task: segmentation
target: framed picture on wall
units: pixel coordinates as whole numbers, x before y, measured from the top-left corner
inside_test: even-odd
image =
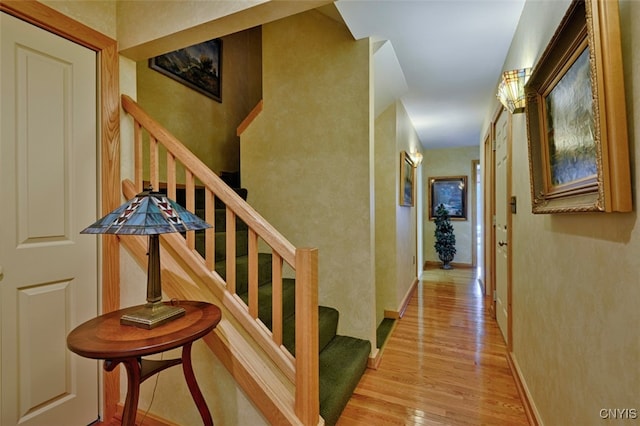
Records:
[[[632,211],[632,202],[624,84],[620,35],[618,2],[586,0],[572,3],[551,41],[535,67],[525,88],[532,205],[532,213],[558,213]]]
[[[415,190],[415,169],[414,164],[405,150],[400,153],[400,179],[399,204],[402,206],[414,206]]]
[[[450,176],[448,177],[429,177],[429,219],[432,220],[436,215],[436,210],[439,205],[443,204],[452,220],[467,220],[466,190],[467,184],[467,176]]]
[[[149,67],[154,70],[195,90],[221,103],[221,39],[214,39],[148,59]]]

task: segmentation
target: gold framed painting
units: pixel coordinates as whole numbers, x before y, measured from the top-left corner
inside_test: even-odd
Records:
[[[443,205],[447,211],[451,220],[459,220],[463,221],[467,220],[467,176],[449,176],[445,177],[428,177],[429,187],[429,220],[433,220],[437,216],[436,211],[439,205]]]
[[[415,190],[415,166],[409,155],[405,151],[401,151],[400,156],[400,178],[399,205],[411,207],[414,206]]]
[[[614,212],[632,211],[630,173],[618,5],[617,1],[574,0],[534,69],[525,87],[526,101],[526,113],[533,213]]]

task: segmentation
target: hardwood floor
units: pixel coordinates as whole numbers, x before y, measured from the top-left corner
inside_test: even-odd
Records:
[[[145,412],[142,410],[138,410],[135,423],[136,426],[180,426],[176,424],[158,417],[150,413]],[[123,404],[117,404],[115,417],[107,421],[94,423],[88,426],[121,426],[122,422]]]
[[[399,320],[384,348],[384,355],[378,369],[366,371],[338,422],[338,426],[365,425],[528,425],[523,406],[506,359],[506,346],[497,324],[488,313],[488,300],[483,297],[473,269],[457,269],[451,270],[429,269],[423,273],[423,278],[410,302],[403,318]]]

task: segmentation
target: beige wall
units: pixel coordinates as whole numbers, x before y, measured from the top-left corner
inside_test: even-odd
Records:
[[[399,155],[396,148],[396,104],[394,103],[377,117],[375,123],[375,240],[376,320],[377,325],[384,319],[384,309],[397,310],[395,301],[397,244],[396,243],[396,206],[398,202],[398,183],[395,177]]]
[[[434,222],[429,219],[429,198],[428,193],[430,189],[429,182],[429,177],[462,176],[467,176],[467,220],[452,220],[456,241],[456,252],[453,262],[463,264],[471,265],[473,261],[472,251],[475,241],[472,228],[473,222],[472,218],[476,207],[471,203],[474,198],[475,186],[472,179],[475,174],[471,161],[480,159],[480,150],[479,146],[466,147],[427,150],[424,155],[422,174],[425,194],[425,207],[423,216],[424,230],[424,254],[426,262],[440,262],[434,247],[435,239],[434,235],[435,229]]]
[[[216,172],[227,171],[239,171],[239,139],[236,135],[237,127],[262,98],[261,59],[261,31],[259,27],[222,37],[222,88],[221,92],[222,102],[218,102],[148,67],[148,60],[137,61],[138,104],[181,141],[211,169]],[[160,168],[162,181],[165,169],[163,160]],[[148,178],[148,163],[145,161],[145,177]]]
[[[200,387],[209,406],[216,424],[242,425],[249,424],[258,426],[268,424],[255,408],[224,367],[202,342],[197,342],[193,348],[193,363]],[[151,403],[156,377],[158,378],[158,387],[155,391],[155,398],[150,412],[180,424],[197,424],[201,421],[195,405],[190,397],[180,368],[173,368],[164,372],[143,384],[141,390],[139,409],[146,410]],[[43,1],[48,6],[115,39],[116,31],[116,14],[115,1],[61,1]],[[145,298],[146,271],[141,270],[125,250],[121,250],[121,306],[128,306],[143,303]],[[121,112],[122,178],[132,178],[133,174],[132,124],[125,114]],[[120,56],[120,91],[136,99],[136,62]],[[122,369],[121,390],[121,401],[124,401],[127,382]],[[153,20],[144,20],[149,26],[153,26]]]
[[[268,423],[247,397],[224,366],[202,340],[194,342],[192,349],[192,360],[195,376],[212,415],[215,425],[239,425],[266,426]],[[142,383],[140,390],[139,410],[145,411],[150,408],[149,412],[162,418],[180,425],[200,425],[202,421],[196,406],[191,397],[184,378],[182,368],[178,366],[167,370]],[[121,299],[122,306],[131,306],[143,303],[146,297],[146,271],[141,269],[124,248],[120,255],[122,280]],[[172,359],[181,357],[180,349],[176,349],[161,355],[157,355],[152,359]],[[121,401],[125,400],[127,387],[126,371],[121,368]]]
[[[411,285],[417,276],[417,230],[416,217],[420,200],[418,194],[423,191],[422,183],[417,181],[418,173],[414,176],[414,207],[404,207],[399,205],[400,191],[400,151],[405,151],[409,153],[421,152],[422,150],[418,136],[402,103],[397,102],[396,124],[397,122],[396,138],[395,173],[393,177],[395,181],[396,195],[393,205],[395,206],[397,215],[396,226],[397,231],[396,238],[397,251],[396,256],[396,267],[397,265],[395,292],[395,302],[391,309],[394,311],[398,311]]]
[[[40,2],[92,28],[113,39],[117,39],[116,35],[117,33],[116,2],[112,1],[102,1],[98,0],[92,1],[54,0],[41,0]]]
[[[261,95],[260,58],[260,30],[251,30],[223,38],[223,54],[222,105],[148,68],[145,61],[137,63],[121,57],[121,70],[125,66],[127,71],[120,76],[121,90],[136,99],[136,81],[139,102],[148,112],[187,144],[192,143],[192,149],[215,171],[238,169],[238,141],[235,135],[237,125],[256,104]],[[203,342],[195,342],[192,354],[194,369],[200,387],[216,424],[242,425],[247,424],[259,426],[268,424],[260,412],[256,409],[232,376]],[[145,410],[150,407],[150,413],[179,424],[189,425],[202,423],[198,411],[190,396],[180,368],[172,368],[158,375],[157,388],[155,377],[141,385],[139,409]],[[121,252],[121,303],[123,307],[142,303],[145,299],[146,271],[141,270],[124,248]],[[124,112],[121,127],[122,139],[122,176],[132,179],[133,165],[132,125]],[[127,380],[123,369],[121,373],[121,402],[125,398]],[[164,358],[179,357],[180,353],[175,351]],[[177,104],[181,107],[176,109],[166,107]],[[206,114],[212,117],[208,120],[201,117]],[[242,87],[243,78],[246,84]]]
[[[417,135],[402,104],[398,101],[390,106],[375,119],[375,265],[376,275],[376,324],[380,323],[384,317],[384,310],[399,312],[408,291],[417,276],[417,232],[416,215],[418,203],[417,199],[414,207],[399,206],[400,188],[400,151],[417,152],[421,150]],[[422,189],[420,182],[416,179],[416,197]]]
[[[268,24],[263,27],[263,78],[264,110],[241,137],[242,180],[248,191],[248,202],[297,247],[317,247],[319,251],[319,303],[340,310],[339,333],[375,341],[375,291],[372,211],[374,207],[372,173],[370,158],[373,148],[373,126],[370,87],[371,48],[369,40],[354,41],[348,30],[341,24],[316,11],[310,11]]]
[[[524,381],[544,425],[580,424],[587,425],[616,423],[600,418],[600,410],[612,408],[638,408],[640,389],[640,338],[638,332],[640,321],[640,230],[637,215],[637,189],[640,183],[637,168],[640,155],[640,111],[640,32],[640,1],[621,1],[620,6],[631,160],[635,201],[633,214],[532,215],[531,210],[525,114],[513,116],[513,193],[519,200],[518,213],[513,216],[513,352]],[[527,1],[504,70],[532,65],[543,51],[568,6],[568,1]]]
[[[124,63],[133,63],[132,72],[124,77],[128,81],[137,82],[138,100],[142,107],[188,146],[193,151],[214,171],[239,170],[239,141],[236,135],[236,127],[261,98],[261,37],[259,28],[223,37],[222,90],[222,104],[210,99],[148,68],[147,61],[135,62],[125,59]],[[195,373],[216,424],[236,424],[267,425],[266,420],[254,406],[229,373],[203,342],[195,342],[192,355]],[[180,368],[167,370],[159,376],[157,388],[155,378],[142,384],[139,406],[143,410],[151,405],[150,412],[178,424],[195,424],[202,423],[199,414],[190,396]],[[145,273],[123,249],[121,255],[121,305],[128,306],[138,304],[145,299],[144,291]],[[122,142],[123,175],[131,178],[133,151],[132,145]],[[123,137],[132,132],[129,120],[124,116],[122,130]],[[127,382],[123,370],[121,382],[121,400],[125,399]],[[179,353],[172,353],[165,357],[179,357]],[[121,87],[125,83],[121,75]],[[126,92],[135,98],[135,93]],[[170,108],[176,105],[180,108]]]
[[[331,3],[331,0],[307,0],[303,1],[285,0],[236,0],[232,1],[224,0],[201,1],[197,0],[187,0],[183,1],[124,1],[110,2],[117,4],[117,30],[120,49],[122,54],[136,61],[141,60],[214,38],[231,34],[297,13]]]

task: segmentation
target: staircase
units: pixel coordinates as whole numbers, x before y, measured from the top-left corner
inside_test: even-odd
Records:
[[[223,362],[270,422],[311,425],[318,424],[319,413],[327,425],[335,424],[366,368],[371,347],[368,341],[337,334],[339,315],[337,309],[317,305],[317,256],[312,249],[296,249],[246,204],[246,191],[241,189],[232,190],[171,135],[146,115],[132,99],[122,96],[123,108],[135,119],[136,182],[122,184],[127,199],[142,187],[142,130],[149,132],[150,179],[154,188],[162,189],[159,178],[158,144],[167,149],[167,195],[214,225],[213,229],[187,234],[185,238],[167,236],[163,243],[181,267],[197,278],[196,288],[186,288],[176,280],[169,287],[169,297],[181,297],[192,294],[220,304],[233,324],[245,330],[229,335],[221,323],[207,343],[218,356],[228,357]],[[241,360],[233,346],[237,341],[228,336],[241,335],[253,342],[250,349],[260,351],[267,361],[280,370],[280,374],[264,377],[246,386],[247,378],[261,369],[249,365],[240,374],[232,366],[252,359],[246,357]],[[265,396],[269,396],[269,391],[263,388],[262,394],[254,399],[255,385],[268,382],[278,376],[286,378],[293,384],[293,409],[287,405],[287,396],[274,397],[265,405]],[[179,161],[186,170],[186,184],[182,187],[176,184],[176,165]],[[172,271],[163,271],[163,278],[172,276]],[[281,414],[270,412],[275,407]],[[195,186],[196,179],[201,185]]]
[[[366,368],[371,348],[369,341],[346,336],[337,335],[339,312],[332,307],[318,306],[319,327],[318,346],[319,355],[320,413],[328,426],[335,424],[353,392]],[[271,283],[272,255],[265,253],[258,253],[258,317],[269,330],[273,330],[272,320],[273,316],[272,307],[273,288]],[[243,221],[236,221],[236,292],[245,304],[249,304],[248,267],[248,227]],[[295,279],[283,278],[282,302],[283,310],[282,320],[283,346],[295,357]],[[226,279],[226,231],[220,231],[227,229],[224,204],[216,199],[215,230],[216,247],[215,260],[215,271]],[[203,219],[205,214],[204,191],[196,188],[195,205],[195,213]],[[202,257],[206,256],[204,230],[196,232],[195,247]],[[186,203],[183,190],[177,190],[176,201],[184,207]],[[248,192],[242,188],[232,188],[245,200]]]

